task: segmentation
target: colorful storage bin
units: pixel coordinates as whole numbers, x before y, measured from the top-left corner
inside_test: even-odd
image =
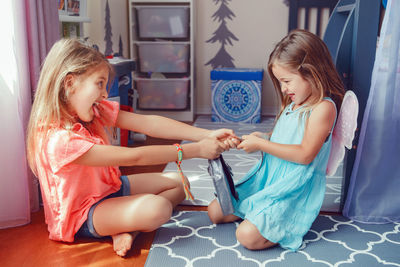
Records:
[[[261,99],[263,72],[263,69],[237,68],[218,68],[211,71],[212,109],[212,114],[211,119],[215,122],[232,122],[259,123],[261,120]]]
[[[189,34],[189,6],[136,6],[137,15],[138,19],[138,38],[188,38]]]
[[[139,72],[149,72],[172,73],[184,73],[188,72],[189,60],[189,55],[190,47],[188,42],[171,42],[166,41],[162,42],[135,42],[138,47],[138,52],[140,65]]]
[[[182,110],[187,108],[188,104],[188,95],[190,80],[189,78],[173,78],[157,79],[153,78],[151,79],[138,77],[133,79],[136,83],[136,87],[138,94],[138,109],[176,110]]]

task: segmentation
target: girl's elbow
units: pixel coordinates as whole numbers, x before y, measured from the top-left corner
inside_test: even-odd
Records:
[[[130,166],[141,165],[141,161],[143,161],[143,157],[140,154],[136,153],[129,153],[126,158],[125,162],[124,163],[125,166]]]
[[[315,156],[316,155],[304,155],[298,159],[298,163],[300,164],[307,165],[311,163],[314,160]]]

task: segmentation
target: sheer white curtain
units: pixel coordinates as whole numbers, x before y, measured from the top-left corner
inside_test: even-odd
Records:
[[[2,2],[2,14],[0,17],[0,29],[1,43],[0,56],[1,60],[0,75],[1,96],[0,97],[0,122],[2,126],[0,133],[0,141],[1,145],[0,156],[0,168],[1,172],[0,187],[0,224],[1,228],[20,225],[28,223],[30,219],[29,186],[29,179],[32,179],[26,162],[25,145],[25,132],[31,101],[31,94],[29,78],[29,71],[27,41],[25,22],[24,5],[22,1],[17,1],[7,0]]]
[[[1,38],[0,47],[0,123],[1,127],[0,134],[0,229],[30,223],[30,211],[38,209],[38,197],[36,180],[31,173],[27,164],[25,148],[26,128],[30,112],[32,91],[36,83],[41,62],[47,50],[58,37],[57,1],[36,0],[3,0],[1,4],[2,8],[2,13],[0,17],[0,34]],[[43,42],[47,44],[43,53],[39,51]],[[47,12],[51,12],[51,17],[43,15]]]

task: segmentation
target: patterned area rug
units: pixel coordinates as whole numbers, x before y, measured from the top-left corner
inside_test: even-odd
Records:
[[[207,171],[208,163],[207,159],[192,159],[183,161],[181,166],[184,173],[189,179],[191,186],[191,190],[195,198],[195,201],[185,200],[182,205],[207,206],[214,198],[214,189],[212,181]],[[210,129],[228,128],[234,130],[237,136],[241,136],[255,131],[266,132],[271,131],[273,127],[274,121],[274,117],[263,117],[261,123],[256,124],[236,123],[219,123],[211,122],[210,116],[199,116],[193,125],[203,128]],[[234,176],[234,180],[236,181],[243,177],[261,157],[260,152],[248,154],[242,150],[232,149],[223,153],[225,161],[231,166]],[[343,178],[335,174],[335,175],[327,177],[327,184],[324,202],[321,210],[326,211],[335,212],[340,211],[340,207],[342,198]],[[176,171],[177,167],[175,163],[168,163],[163,172]],[[343,168],[343,163],[338,169],[339,173]]]
[[[157,232],[145,265],[147,267],[161,266],[166,267],[195,266],[233,266],[294,266],[298,267],[307,266],[361,266],[365,267],[380,266],[400,266],[400,224],[361,224],[340,216],[332,216],[322,215],[317,218],[311,229],[306,235],[299,251],[293,252],[277,247],[261,251],[251,251],[246,249],[238,243],[235,237],[235,230],[238,223],[215,225],[210,222],[206,212],[196,211],[182,211],[174,214],[170,221],[162,226]]]

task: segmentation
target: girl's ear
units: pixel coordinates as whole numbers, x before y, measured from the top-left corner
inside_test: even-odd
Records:
[[[73,93],[74,91],[74,85],[73,87],[75,80],[75,76],[72,74],[67,74],[64,80],[64,86],[66,94],[69,95]]]

